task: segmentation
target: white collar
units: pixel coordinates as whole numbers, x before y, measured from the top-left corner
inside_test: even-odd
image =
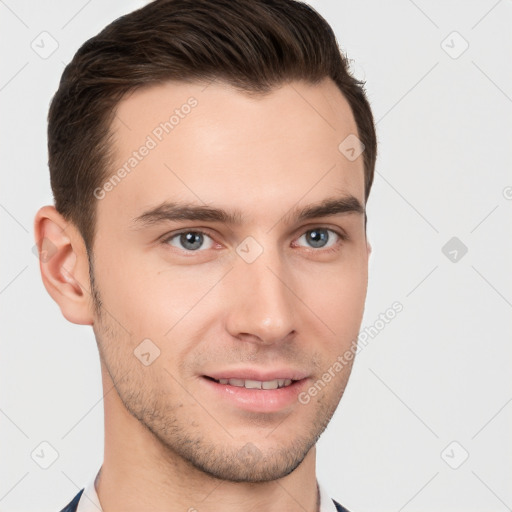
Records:
[[[80,498],[77,509],[77,512],[103,512],[95,487],[95,481],[99,473],[99,470],[88,482]],[[337,512],[335,506],[326,489],[321,485],[317,478],[317,484],[320,495],[320,512]]]
[[[95,482],[99,473],[99,469],[98,472],[88,481],[82,494],[79,501],[76,512],[103,512],[96,490],[95,486]]]

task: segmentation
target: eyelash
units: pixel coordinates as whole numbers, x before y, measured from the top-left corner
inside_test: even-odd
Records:
[[[316,226],[306,230],[297,238],[299,238],[308,233],[317,230],[325,230],[335,234],[339,237],[339,241],[332,246],[326,249],[309,247],[309,250],[320,253],[329,253],[338,251],[343,242],[349,241],[348,235],[342,231],[338,231],[328,227]],[[210,238],[215,242],[214,238],[207,232],[200,229],[183,229],[163,238],[161,242],[165,245],[169,245],[169,242],[180,235],[188,233],[193,233],[205,235]],[[193,254],[195,253],[204,252],[199,249],[197,251],[182,249],[181,252]]]

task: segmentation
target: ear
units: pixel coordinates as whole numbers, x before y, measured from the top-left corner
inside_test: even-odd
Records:
[[[38,210],[34,220],[34,235],[38,249],[41,275],[45,288],[58,305],[64,317],[69,321],[76,324],[93,325],[93,305],[90,294],[89,265],[85,245],[82,237],[76,227],[65,219],[53,206],[44,206]]]
[[[372,251],[372,247],[369,241],[367,240],[366,239],[367,249],[367,253],[368,257],[369,257]]]

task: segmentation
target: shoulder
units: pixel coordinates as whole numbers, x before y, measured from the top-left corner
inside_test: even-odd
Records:
[[[62,512],[76,512],[80,498],[84,490],[85,489],[81,489],[79,492],[68,505],[64,507],[61,511]]]
[[[333,499],[332,500],[336,508],[337,512],[350,512],[350,511],[338,503]]]

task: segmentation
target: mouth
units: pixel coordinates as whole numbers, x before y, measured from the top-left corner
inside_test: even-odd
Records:
[[[298,382],[298,380],[288,379],[276,379],[265,381],[261,381],[249,379],[240,379],[236,378],[226,379],[216,379],[206,375],[202,377],[217,383],[221,384],[249,389],[262,390],[273,390],[291,386],[294,382]]]
[[[212,395],[205,400],[211,400],[215,406],[232,408],[261,413],[274,413],[293,410],[297,406],[299,393],[305,389],[310,379],[308,376],[298,380],[287,378],[279,378],[268,380],[243,379],[238,377],[222,378],[220,374],[217,379],[211,376],[203,375],[201,380],[204,384],[205,393]]]

